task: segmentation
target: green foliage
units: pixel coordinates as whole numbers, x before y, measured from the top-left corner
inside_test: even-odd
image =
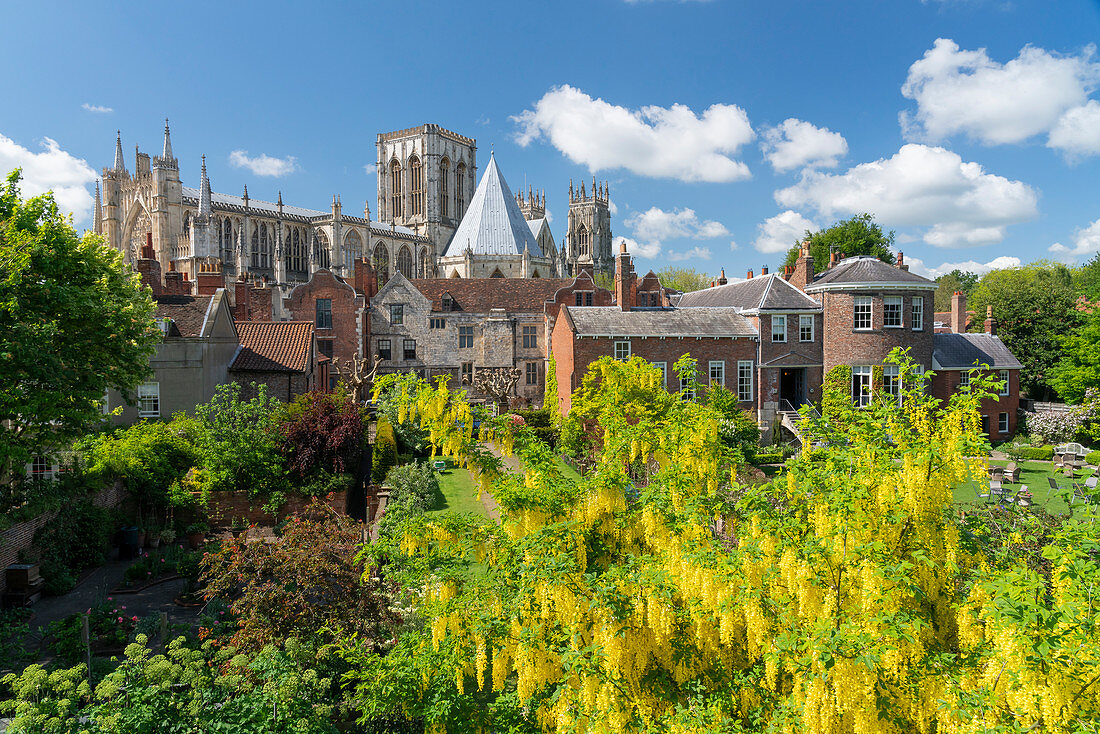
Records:
[[[663,268],[656,273],[662,286],[683,292],[688,292],[700,290],[709,287],[712,279],[704,273],[700,273],[692,268],[680,267],[670,265]]]
[[[121,651],[125,645],[138,620],[136,616],[128,614],[124,605],[108,597],[107,600],[88,610],[89,638],[93,654],[109,651]],[[85,613],[74,613],[62,619],[50,623],[47,628],[51,648],[60,661],[66,665],[76,665],[86,659],[86,648],[82,638],[82,619]]]
[[[1072,276],[1074,288],[1079,295],[1090,301],[1100,301],[1100,252],[1092,257],[1093,258],[1083,265],[1073,270]]]
[[[559,445],[561,430],[555,425],[557,416],[551,409],[545,408],[537,410],[519,410],[511,411],[511,415],[516,415],[523,419],[525,425],[531,429],[533,434],[541,441],[547,444],[553,450]]]
[[[1052,446],[1032,447],[1022,447],[1019,451],[1019,458],[1025,460],[1049,461],[1053,459],[1054,450]]]
[[[852,371],[849,365],[837,365],[832,368],[824,375],[822,388],[821,411],[823,419],[834,425],[840,430],[843,426],[843,418],[852,404]]]
[[[1100,465],[1100,450],[1095,450],[1087,453],[1085,459],[1086,462],[1091,465],[1096,466]]]
[[[397,463],[397,446],[393,426],[387,419],[380,418],[376,425],[375,442],[372,455],[372,479],[375,484],[381,484],[389,472]]]
[[[34,613],[32,609],[25,607],[18,607],[0,610],[0,671],[8,671],[20,666],[28,660],[30,656],[23,643],[23,639],[29,630],[29,621]]]
[[[16,523],[27,521],[49,512],[59,510],[77,499],[86,496],[88,492],[83,473],[78,466],[72,465],[52,478],[36,477],[19,477],[9,484],[0,484],[0,529],[5,529]]]
[[[136,642],[127,647],[124,661],[92,689],[83,665],[51,672],[38,665],[29,666],[21,675],[10,675],[3,679],[14,697],[0,704],[1,709],[14,716],[8,732],[12,734],[155,734],[205,732],[240,732],[244,734],[335,734],[338,713],[332,697],[333,675],[318,669],[316,645],[290,638],[281,647],[268,646],[254,655],[243,654],[231,647],[220,647],[210,642],[194,648],[181,637],[171,642],[163,655],[148,650],[146,635],[138,635]]]
[[[384,375],[374,381],[374,399],[377,405],[376,412],[380,422],[383,418],[390,423],[401,452],[422,455],[426,453],[428,445],[428,435],[418,423],[401,414],[399,407],[403,396],[414,390],[420,379],[416,374],[409,372],[397,372]]]
[[[324,497],[332,493],[349,491],[354,484],[354,476],[348,473],[336,473],[325,471],[317,471],[303,484],[298,486],[294,489],[298,494],[308,497]]]
[[[556,373],[556,360],[552,352],[548,358],[547,372],[544,390],[543,409],[550,412],[555,421],[560,419],[558,401],[558,385]]]
[[[362,411],[342,389],[332,392],[313,391],[301,395],[283,409],[277,429],[281,440],[281,448],[290,472],[302,480],[318,471],[341,473],[357,466],[365,431]]]
[[[153,307],[149,290],[142,285],[140,277],[123,265],[121,254],[107,246],[99,235],[77,236],[70,219],[60,212],[51,193],[21,200],[18,169],[0,187],[0,484],[10,481],[14,467],[20,467],[35,453],[69,439],[102,420],[101,405],[105,389],[114,388],[128,394],[150,372],[148,362],[161,336],[153,321]]]
[[[760,441],[760,430],[753,416],[745,410],[741,409],[737,395],[725,387],[716,385],[709,388],[706,395],[706,404],[722,416],[722,420],[719,426],[719,438],[728,448],[740,452],[745,461],[753,461]]]
[[[431,508],[440,492],[438,479],[429,464],[425,462],[413,462],[392,469],[388,472],[385,483],[392,488],[385,515],[407,513],[422,514]]]
[[[75,585],[77,575],[85,569],[101,565],[106,561],[110,538],[115,526],[111,513],[86,499],[68,505],[63,511],[59,512],[36,532],[34,542],[43,576],[46,580],[48,593],[57,594],[66,592]]]
[[[285,464],[279,449],[279,438],[275,427],[280,402],[267,394],[265,385],[259,385],[256,397],[244,401],[239,383],[232,382],[218,386],[211,402],[195,407],[196,421],[188,421],[202,456],[204,488],[213,491],[246,490],[250,496],[262,496],[284,490],[287,486]],[[174,420],[187,421],[184,416],[176,416]]]
[[[1062,358],[1061,335],[1074,331],[1080,319],[1070,271],[1062,264],[1038,262],[1023,267],[991,271],[983,277],[970,298],[969,307],[978,314],[972,327],[980,330],[987,307],[992,305],[992,312],[998,323],[998,335],[1023,365],[1020,375],[1021,385],[1030,397],[1042,400],[1050,400],[1052,369]]]
[[[786,457],[783,452],[772,452],[760,452],[755,455],[754,463],[759,464],[774,464],[783,463]]]
[[[1050,367],[1048,383],[1066,402],[1081,403],[1089,389],[1100,389],[1100,308],[1095,308],[1086,315],[1078,328],[1063,336],[1060,341],[1061,357]]]
[[[180,422],[140,422],[132,426],[88,437],[80,445],[85,451],[87,465],[86,474],[90,481],[100,486],[106,486],[120,480],[140,507],[172,505],[176,500],[169,493],[169,487],[180,481],[199,460],[199,454]]]
[[[877,257],[885,262],[893,264],[896,259],[892,251],[894,243],[894,232],[884,233],[871,214],[864,213],[836,223],[827,229],[812,233],[807,230],[802,240],[810,239],[810,253],[814,260],[814,267],[817,272],[822,272],[830,260],[830,253],[833,248],[848,257],[865,255]],[[795,242],[788,252],[784,261],[785,266],[793,265],[798,258],[801,242]]]
[[[980,279],[977,274],[956,269],[949,273],[942,275],[935,279],[937,287],[934,297],[934,310],[938,312],[950,312],[952,303],[952,296],[956,291],[961,292],[969,296],[973,291]]]

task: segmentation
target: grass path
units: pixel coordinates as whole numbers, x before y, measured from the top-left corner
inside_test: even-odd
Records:
[[[437,497],[432,509],[426,514],[431,515],[449,512],[456,513],[473,513],[488,517],[489,513],[484,503],[477,498],[477,488],[473,479],[467,469],[455,467],[448,461],[448,468],[438,474],[441,495]]]

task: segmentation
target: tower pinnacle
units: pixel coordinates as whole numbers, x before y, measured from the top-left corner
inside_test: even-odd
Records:
[[[164,139],[162,156],[166,161],[172,159],[173,155],[170,138],[169,122],[167,117],[165,118]]]
[[[211,214],[211,189],[205,162],[205,155],[202,155],[202,162],[199,207],[197,217],[207,221]]]
[[[121,142],[121,137],[120,130],[117,131],[115,156],[113,170],[117,172],[121,172],[125,171],[125,167]]]

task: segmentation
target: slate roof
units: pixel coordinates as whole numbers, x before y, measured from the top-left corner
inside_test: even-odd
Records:
[[[1021,369],[1022,365],[998,336],[984,333],[935,333],[933,337],[933,369],[965,369],[975,367],[976,363],[986,365],[994,369]]]
[[[806,291],[821,290],[828,290],[833,287],[857,286],[863,284],[874,285],[883,284],[900,285],[905,287],[924,286],[933,290],[936,286],[935,282],[883,262],[877,258],[870,256],[847,257],[833,267],[816,276],[812,284],[807,287]]]
[[[539,278],[481,278],[473,279],[451,278],[413,279],[409,282],[432,302],[432,311],[442,311],[442,295],[450,293],[455,305],[452,310],[470,312],[487,312],[493,309],[502,309],[512,312],[542,312],[546,301],[552,299],[558,290],[571,284],[573,279]]]
[[[650,309],[624,312],[617,306],[598,306],[586,307],[566,306],[562,309],[572,324],[576,336],[588,336],[705,337],[757,337],[757,332],[748,320],[733,308],[696,308]]]
[[[312,351],[313,323],[306,321],[237,321],[236,325],[241,347],[229,369],[236,371],[273,372],[307,372]]]
[[[524,218],[515,199],[497,165],[494,156],[490,160],[466,211],[443,256],[447,257],[463,255],[469,245],[474,255],[520,255],[526,248],[532,257],[543,257],[530,227]]]
[[[728,307],[743,310],[821,310],[821,305],[784,279],[778,273],[774,273],[741,281],[690,292],[684,293],[677,304],[680,307]]]
[[[157,317],[168,318],[172,321],[167,336],[172,337],[196,338],[202,336],[203,326],[205,324],[213,296],[162,295],[155,298],[156,312]]]

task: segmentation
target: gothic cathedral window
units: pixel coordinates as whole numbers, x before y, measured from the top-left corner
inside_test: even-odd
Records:
[[[590,255],[590,236],[586,227],[582,224],[578,233],[578,256]]]
[[[456,177],[455,194],[456,198],[455,217],[461,218],[464,212],[464,190],[466,167],[463,162],[459,162],[456,169]]]
[[[441,162],[440,167],[440,197],[441,215],[447,218],[449,209],[448,204],[448,198],[449,194],[448,187],[448,180],[450,164],[448,158],[444,157]]]
[[[406,277],[411,279],[413,276],[413,265],[411,252],[407,246],[403,246],[399,251],[396,265],[396,269]]]
[[[374,269],[377,275],[378,283],[379,287],[385,284],[389,277],[389,256],[388,249],[384,243],[380,242],[375,247],[372,260]]]
[[[400,219],[403,215],[403,197],[402,174],[400,163],[396,160],[392,160],[390,168],[391,212],[391,219]]]
[[[411,198],[411,216],[419,216],[423,214],[424,207],[423,172],[422,166],[419,158],[414,155],[409,159]]]

